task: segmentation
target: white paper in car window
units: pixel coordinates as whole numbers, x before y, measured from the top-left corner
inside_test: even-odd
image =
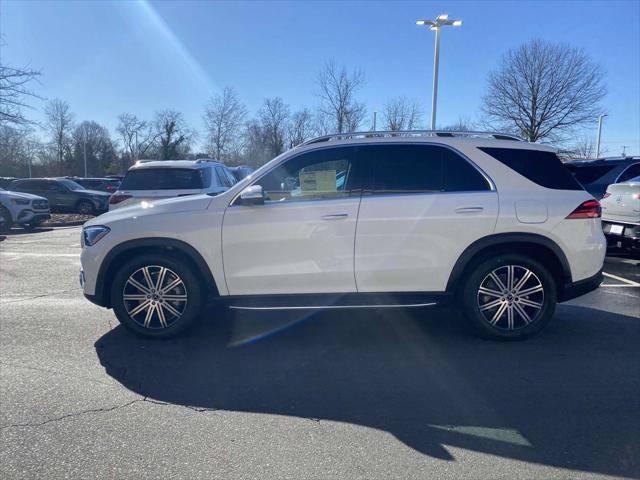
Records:
[[[319,171],[300,172],[299,179],[300,177],[300,185],[302,194],[331,193],[337,191],[336,182],[336,170],[317,170]]]

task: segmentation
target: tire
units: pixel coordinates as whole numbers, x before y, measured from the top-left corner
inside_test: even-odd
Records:
[[[22,226],[25,231],[29,231],[29,232],[34,230],[40,226],[42,222],[37,222],[33,223],[27,223],[22,225]]]
[[[0,232],[8,232],[11,228],[13,222],[10,214],[8,210],[7,211],[4,207],[0,207]]]
[[[122,266],[115,275],[111,291],[111,303],[118,319],[123,326],[138,335],[150,338],[168,338],[178,335],[197,322],[203,307],[204,299],[200,281],[189,265],[178,257],[172,257],[164,255],[149,254],[136,257]],[[163,288],[170,287],[175,284],[171,289],[163,293]],[[161,282],[160,289],[155,288],[159,279]]]
[[[483,338],[497,340],[519,340],[527,338],[541,331],[552,320],[557,300],[557,288],[555,280],[547,268],[539,262],[522,254],[500,254],[480,261],[469,269],[466,280],[461,289],[460,302],[464,316],[476,333]],[[509,274],[513,280],[509,289]]]
[[[85,215],[91,215],[95,214],[95,208],[92,202],[85,200],[80,200],[76,205],[76,209],[77,213]]]

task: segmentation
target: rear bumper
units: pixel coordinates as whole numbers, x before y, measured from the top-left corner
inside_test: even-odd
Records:
[[[640,225],[631,224],[622,222],[611,222],[603,220],[602,223],[603,227],[603,231],[607,240],[608,246],[616,247],[620,247],[627,250],[640,250]],[[622,225],[624,228],[622,234],[611,234],[611,225]]]
[[[558,293],[558,302],[564,302],[576,298],[597,289],[603,281],[604,277],[601,269],[599,272],[591,277],[575,282],[565,284]]]

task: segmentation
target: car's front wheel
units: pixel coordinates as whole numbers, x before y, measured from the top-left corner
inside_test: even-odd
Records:
[[[12,219],[10,214],[9,211],[4,208],[5,207],[0,207],[0,232],[5,232],[9,231],[12,225]]]
[[[78,213],[84,215],[92,215],[95,213],[95,209],[93,204],[89,201],[85,200],[80,200],[77,204],[76,208]]]
[[[554,314],[557,298],[557,290],[555,280],[547,268],[537,261],[521,254],[501,254],[482,260],[470,270],[463,282],[461,297],[462,310],[466,318],[478,334],[485,338],[503,340],[514,340],[526,338],[542,330],[549,322]]]
[[[137,334],[148,337],[165,338],[179,334],[196,322],[201,312],[204,303],[200,281],[187,263],[178,258],[158,255],[144,255],[132,259],[121,267],[115,276],[111,291],[111,300],[116,316],[125,327]]]

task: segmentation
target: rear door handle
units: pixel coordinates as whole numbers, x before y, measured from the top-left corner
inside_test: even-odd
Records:
[[[346,213],[338,213],[334,214],[330,214],[324,215],[321,217],[323,220],[330,220],[343,219],[348,217],[348,214]]]
[[[456,208],[455,211],[457,213],[476,213],[481,212],[485,209],[482,207],[459,207],[461,208]]]

